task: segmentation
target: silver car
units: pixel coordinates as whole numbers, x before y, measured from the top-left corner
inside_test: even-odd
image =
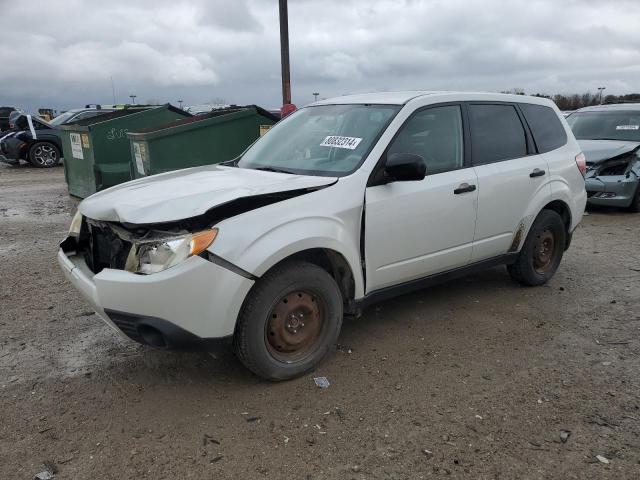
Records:
[[[567,120],[586,157],[587,171],[585,178],[589,204],[622,207],[635,212],[640,212],[640,103],[592,106],[581,109],[570,115]]]

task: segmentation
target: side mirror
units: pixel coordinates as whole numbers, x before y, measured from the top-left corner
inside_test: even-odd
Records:
[[[422,156],[416,154],[406,153],[395,153],[388,156],[384,169],[384,173],[388,183],[395,181],[416,181],[423,180],[426,175],[426,165]]]

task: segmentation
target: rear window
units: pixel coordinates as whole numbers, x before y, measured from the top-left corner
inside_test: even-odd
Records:
[[[526,156],[527,150],[525,132],[515,107],[511,105],[476,104],[469,104],[469,110],[473,163],[477,165],[501,161]]]
[[[522,103],[520,107],[531,130],[539,153],[545,153],[556,149],[566,144],[567,138],[565,130],[556,113],[552,108],[540,105],[526,104]]]

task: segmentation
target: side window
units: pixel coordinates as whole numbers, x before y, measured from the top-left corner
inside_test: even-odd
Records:
[[[539,153],[544,153],[559,148],[567,143],[567,138],[565,130],[556,113],[552,108],[540,105],[528,104],[522,103],[520,107],[531,130]]]
[[[395,153],[410,153],[422,156],[427,166],[427,175],[435,174],[457,169],[463,167],[463,135],[461,110],[459,106],[444,106],[425,109],[415,114],[405,123],[389,148],[388,155]]]
[[[74,117],[71,121],[72,122],[78,121],[84,119],[94,117],[100,114],[102,112],[98,111],[86,111],[80,113]]]
[[[469,114],[472,148],[472,158],[475,165],[491,163],[526,156],[527,154],[526,137],[524,129],[516,110],[512,105],[482,104],[469,104]]]

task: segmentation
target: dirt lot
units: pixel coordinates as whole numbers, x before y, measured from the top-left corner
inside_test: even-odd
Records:
[[[65,280],[55,261],[57,244],[64,236],[76,202],[67,196],[62,170],[0,166],[0,479],[31,479],[48,462],[57,468],[56,479],[353,478],[410,479],[443,476],[451,478],[498,479],[627,479],[640,478],[640,215],[602,211],[586,215],[554,281],[542,288],[524,288],[513,284],[502,267],[371,307],[361,319],[345,323],[338,351],[321,365],[315,375],[327,376],[332,385],[324,390],[314,386],[313,374],[281,385],[262,382],[245,370],[230,353],[218,355],[157,352],[120,338],[97,318]],[[561,430],[571,431],[566,443],[561,441]],[[601,463],[595,456],[604,456],[610,463]]]

